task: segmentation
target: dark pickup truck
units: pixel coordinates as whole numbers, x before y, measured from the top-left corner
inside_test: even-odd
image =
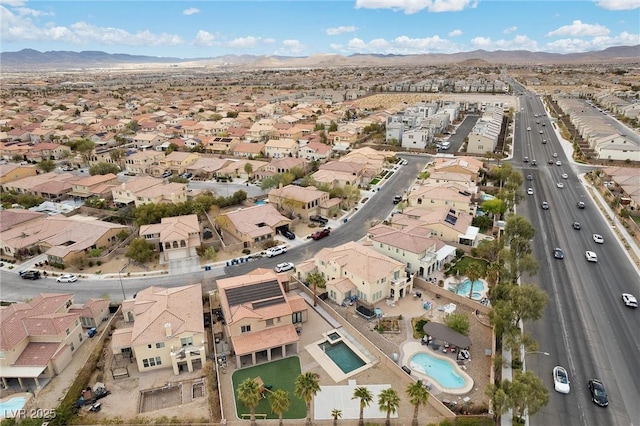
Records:
[[[310,221],[318,223],[324,226],[325,225],[328,223],[328,219],[318,215],[311,215],[309,218]]]
[[[28,279],[33,280],[40,279],[41,275],[39,271],[29,270],[27,271],[22,271],[18,274],[20,275],[22,279]]]

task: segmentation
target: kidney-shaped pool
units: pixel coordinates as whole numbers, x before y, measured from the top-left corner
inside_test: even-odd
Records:
[[[473,379],[450,360],[439,355],[425,352],[417,352],[409,359],[409,367],[415,372],[425,376],[432,381],[433,385],[445,392],[456,394],[463,394],[469,392],[473,386]]]

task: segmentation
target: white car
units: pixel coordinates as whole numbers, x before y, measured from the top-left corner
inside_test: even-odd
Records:
[[[558,166],[561,166],[562,164],[560,160],[558,160],[558,162],[557,160],[555,164]]]
[[[623,293],[622,295],[622,299],[625,306],[633,308],[637,308],[638,307],[638,303],[636,297],[631,294],[627,293]]]
[[[266,250],[266,256],[269,257],[273,257],[287,252],[287,250],[286,246],[276,246],[270,248]]]
[[[597,263],[598,261],[598,259],[596,253],[592,251],[586,251],[585,254],[587,261]]]
[[[532,129],[529,127],[527,127],[527,131],[530,131]]]
[[[529,195],[533,195],[534,193],[534,192],[533,188],[528,188],[527,193]]]
[[[568,179],[568,174],[564,173],[561,175],[563,179]]]
[[[290,262],[282,262],[284,263],[277,264],[275,268],[275,272],[281,273],[279,272],[285,272],[294,269],[294,264]]]
[[[604,243],[604,239],[601,235],[597,234],[593,234],[593,236],[592,236],[595,243],[602,244]]]
[[[555,158],[559,157],[558,156],[558,154],[554,152],[552,156]]]
[[[567,372],[564,368],[560,366],[556,366],[553,370],[553,374],[554,386],[555,391],[560,393],[567,394],[570,392],[570,384],[569,377]]]
[[[72,274],[66,274],[57,278],[56,281],[60,283],[70,283],[75,282],[78,280],[77,276],[76,276]]]
[[[564,186],[565,185],[561,182],[557,182],[557,184],[556,184],[558,188],[563,188]]]

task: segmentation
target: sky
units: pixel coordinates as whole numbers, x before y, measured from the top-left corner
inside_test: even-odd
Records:
[[[0,52],[12,52],[27,48],[43,51],[95,51],[178,58],[208,58],[232,54],[299,56],[326,54],[405,54],[452,53],[478,50],[522,50],[567,53],[601,50],[608,47],[640,44],[640,0],[571,0],[567,1],[509,0],[276,0],[254,1],[126,0],[54,0],[46,1],[0,0]]]

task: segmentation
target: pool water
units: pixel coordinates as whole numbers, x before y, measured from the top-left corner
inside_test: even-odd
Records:
[[[456,294],[468,297],[471,287],[471,281],[468,279],[463,280],[457,287],[457,292],[456,290],[456,286],[451,286],[452,291],[456,292]],[[473,286],[473,290],[472,299],[479,300],[483,297],[481,292],[485,289],[484,284],[481,280],[476,280]]]
[[[434,357],[427,353],[420,353],[415,354],[411,357],[409,365],[411,369],[428,376],[440,385],[440,387],[454,389],[459,389],[465,387],[465,379],[460,375],[456,371],[455,365],[451,362],[447,360]]]
[[[18,414],[18,410],[23,408],[26,402],[26,397],[14,397],[0,403],[0,418],[10,418],[14,417]]]
[[[345,374],[357,369],[365,365],[365,362],[356,354],[349,347],[346,343],[341,341],[332,345],[328,342],[324,342],[319,344],[320,347],[324,352]]]

